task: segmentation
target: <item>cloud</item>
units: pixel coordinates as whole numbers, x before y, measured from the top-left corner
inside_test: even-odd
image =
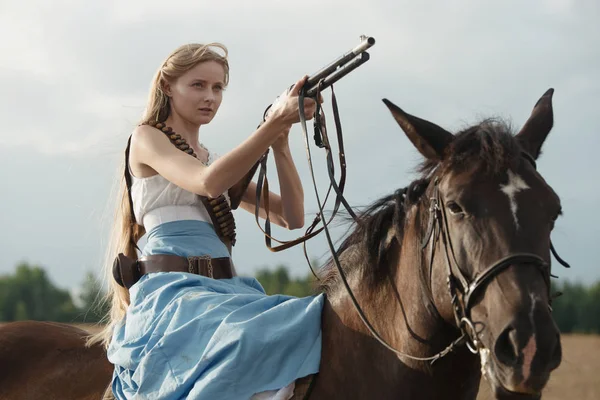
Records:
[[[0,117],[3,123],[0,151],[3,156],[0,178],[4,183],[2,224],[38,227],[40,233],[31,237],[23,227],[7,240],[7,269],[34,245],[40,261],[49,263],[53,274],[75,286],[83,278],[82,261],[99,253],[104,237],[102,213],[127,137],[141,116],[152,76],[167,54],[185,42],[223,41],[230,50],[231,82],[216,120],[201,129],[201,138],[212,150],[224,154],[253,132],[266,106],[288,85],[320,68],[358,43],[359,34],[369,34],[377,40],[369,62],[336,84],[348,161],[347,196],[352,205],[363,205],[408,183],[420,158],[380,100],[385,97],[414,114],[433,121],[451,130],[460,129],[480,118],[496,115],[510,119],[517,128],[525,121],[539,96],[549,87],[555,87],[555,127],[544,148],[539,168],[565,201],[564,239],[570,243],[564,253],[590,240],[596,229],[584,215],[585,201],[599,202],[600,192],[593,186],[595,153],[600,144],[595,118],[600,82],[600,28],[596,20],[600,10],[598,1],[487,1],[463,0],[452,2],[426,1],[313,1],[298,3],[278,1],[169,1],[88,2],[28,0],[3,4],[0,14],[0,52]],[[235,250],[243,273],[264,264],[289,263],[298,274],[307,271],[300,248],[276,254],[267,251],[251,216],[238,213],[241,240]],[[294,127],[290,141],[306,193],[307,222],[312,220],[316,207],[299,127]],[[312,150],[320,190],[325,191],[327,183],[322,151]],[[319,237],[308,246],[313,255],[323,254],[328,249]],[[64,261],[64,243],[72,244],[78,259]],[[328,91],[325,104],[330,131],[334,132]],[[269,165],[272,188],[279,189],[273,163]],[[590,266],[573,273],[600,276]],[[297,237],[298,232],[277,232],[286,239]]]

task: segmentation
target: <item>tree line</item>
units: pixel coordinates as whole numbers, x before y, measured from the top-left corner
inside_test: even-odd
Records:
[[[43,267],[21,263],[16,266],[14,274],[0,276],[0,322],[4,322],[24,320],[40,320],[71,323],[80,322],[98,322],[108,312],[108,306],[100,302],[103,291],[100,283],[92,272],[87,274],[78,294],[74,294],[54,284]]]
[[[52,282],[44,268],[40,266],[22,263],[16,266],[14,273],[0,276],[0,322],[24,320],[41,320],[72,323],[93,323],[101,321],[108,311],[108,305],[101,301],[104,294],[102,284],[92,272],[88,273],[76,294],[59,287]],[[553,282],[552,293],[563,293],[552,302],[553,316],[562,333],[600,333],[600,281],[587,285],[566,281],[557,283]],[[300,297],[308,296],[315,293],[315,281],[311,273],[303,277],[293,277],[285,265],[279,265],[274,268],[263,267],[256,272],[255,276],[269,295],[282,294]]]

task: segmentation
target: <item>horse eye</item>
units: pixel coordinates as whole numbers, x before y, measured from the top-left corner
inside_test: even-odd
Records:
[[[447,207],[453,215],[461,214],[463,213],[463,209],[456,203],[454,201],[450,201],[449,203],[448,201]]]

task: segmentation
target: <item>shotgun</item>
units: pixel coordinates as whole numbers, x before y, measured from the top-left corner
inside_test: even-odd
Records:
[[[315,98],[316,100],[317,93],[329,87],[346,75],[368,61],[370,56],[366,50],[375,45],[375,39],[372,37],[361,35],[359,45],[358,45],[315,73],[309,76],[305,84],[302,89],[304,93],[304,97]],[[266,120],[269,111],[273,104],[276,104],[280,96],[278,96],[273,103],[268,106],[265,111],[260,125]],[[284,93],[289,92],[293,86],[292,84]]]

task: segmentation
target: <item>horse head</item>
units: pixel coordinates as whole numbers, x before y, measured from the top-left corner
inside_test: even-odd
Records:
[[[499,398],[539,398],[552,372],[561,363],[561,347],[559,331],[551,315],[550,277],[551,235],[555,222],[561,213],[561,200],[536,168],[535,161],[540,155],[542,146],[553,125],[552,94],[551,88],[537,102],[530,117],[516,136],[507,125],[495,120],[488,120],[453,135],[436,124],[406,113],[387,99],[383,100],[410,141],[425,158],[421,195],[414,205],[422,243],[422,267],[428,280],[432,301],[442,319],[464,334],[468,347],[480,356],[481,369]]]

